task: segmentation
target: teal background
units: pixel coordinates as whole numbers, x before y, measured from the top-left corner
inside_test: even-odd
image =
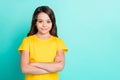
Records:
[[[20,55],[17,51],[18,48],[23,38],[25,37],[29,30],[31,22],[32,15],[36,7],[43,5],[47,5],[51,7],[54,11],[56,16],[58,31],[59,36],[64,40],[69,50],[69,51],[66,55],[66,64],[64,70],[60,72],[60,80],[120,80],[120,0],[58,0],[5,0],[1,0],[0,3],[0,36],[1,34],[0,41],[0,80],[23,80],[24,75],[21,73],[20,68]]]

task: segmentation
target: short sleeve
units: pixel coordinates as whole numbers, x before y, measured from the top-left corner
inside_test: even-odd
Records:
[[[29,52],[29,40],[26,36],[26,38],[24,38],[19,48],[18,49],[19,53],[21,50],[25,50]]]
[[[60,50],[63,49],[65,54],[68,50],[63,40],[59,38],[57,40],[58,48],[57,46],[58,49],[56,50]]]

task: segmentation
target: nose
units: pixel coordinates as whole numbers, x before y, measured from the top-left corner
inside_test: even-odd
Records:
[[[46,25],[46,22],[43,22],[43,27],[46,27],[47,23]]]

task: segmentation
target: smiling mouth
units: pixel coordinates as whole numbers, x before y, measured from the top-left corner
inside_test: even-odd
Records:
[[[47,27],[46,29],[40,28],[43,30],[47,30]]]

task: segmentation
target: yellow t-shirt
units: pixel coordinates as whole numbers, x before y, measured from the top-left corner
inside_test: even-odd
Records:
[[[30,62],[53,62],[56,55],[57,50],[63,49],[64,51],[64,53],[66,53],[68,49],[67,48],[62,39],[60,38],[59,38],[52,36],[48,39],[47,40],[43,40],[39,39],[36,35],[31,35],[33,36],[25,37],[23,40],[23,41],[18,50],[20,51],[21,50],[25,50],[29,52],[30,56]],[[25,80],[58,80],[58,72],[54,72],[56,73],[41,74],[35,75],[30,74],[26,74]]]

